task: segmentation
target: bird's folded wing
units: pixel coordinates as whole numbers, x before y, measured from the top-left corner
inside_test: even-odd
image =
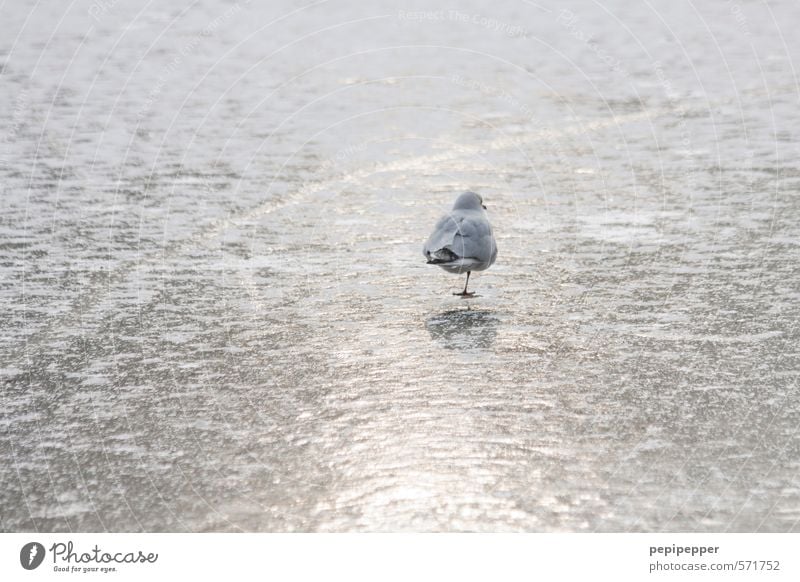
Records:
[[[430,259],[432,256],[436,256],[437,251],[444,249],[449,249],[453,242],[454,237],[458,230],[457,223],[450,215],[446,215],[439,220],[423,249],[423,254]]]
[[[437,252],[445,249],[462,258],[472,258],[485,262],[491,259],[493,252],[494,244],[490,225],[485,219],[453,214],[449,214],[443,217],[437,224],[434,231],[425,245],[423,251],[426,257],[438,256]]]

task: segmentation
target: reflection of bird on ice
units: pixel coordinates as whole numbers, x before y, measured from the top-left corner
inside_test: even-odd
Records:
[[[493,312],[484,310],[458,309],[432,315],[426,320],[426,327],[432,339],[438,341],[445,349],[454,350],[486,349],[491,347],[495,340],[500,319]]]
[[[481,195],[471,192],[465,192],[457,198],[451,211],[438,221],[433,232],[424,246],[423,253],[428,260],[428,264],[434,264],[451,273],[467,273],[465,288],[461,293],[453,293],[463,298],[472,297],[476,294],[467,292],[467,288],[471,272],[486,270],[494,263],[497,255],[497,247]]]

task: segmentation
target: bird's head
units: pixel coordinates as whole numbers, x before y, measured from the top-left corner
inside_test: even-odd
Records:
[[[479,194],[472,192],[463,192],[456,200],[453,207],[453,210],[463,209],[464,210],[476,210],[481,208],[486,209],[486,207],[483,203],[483,199]]]

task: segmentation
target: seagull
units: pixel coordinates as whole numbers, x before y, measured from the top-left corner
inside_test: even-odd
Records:
[[[465,298],[476,296],[474,292],[466,292],[471,272],[486,270],[494,263],[497,255],[497,247],[481,196],[472,192],[464,192],[456,200],[451,211],[438,221],[433,232],[423,247],[423,253],[427,260],[427,264],[437,265],[448,272],[458,274],[467,273],[466,283],[463,292],[453,294]]]

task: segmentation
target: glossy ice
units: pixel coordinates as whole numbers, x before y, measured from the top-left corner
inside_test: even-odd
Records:
[[[790,27],[795,2],[595,3],[461,2],[436,9],[423,2],[222,3],[205,0],[176,7],[80,2],[0,7],[0,106],[0,299],[0,528],[4,531],[408,530],[489,531],[789,531],[800,521],[798,350],[800,179],[797,60],[800,40]],[[468,302],[452,296],[463,280],[426,265],[419,250],[435,221],[465,188],[483,194],[498,240],[498,263],[469,283],[481,296]]]

